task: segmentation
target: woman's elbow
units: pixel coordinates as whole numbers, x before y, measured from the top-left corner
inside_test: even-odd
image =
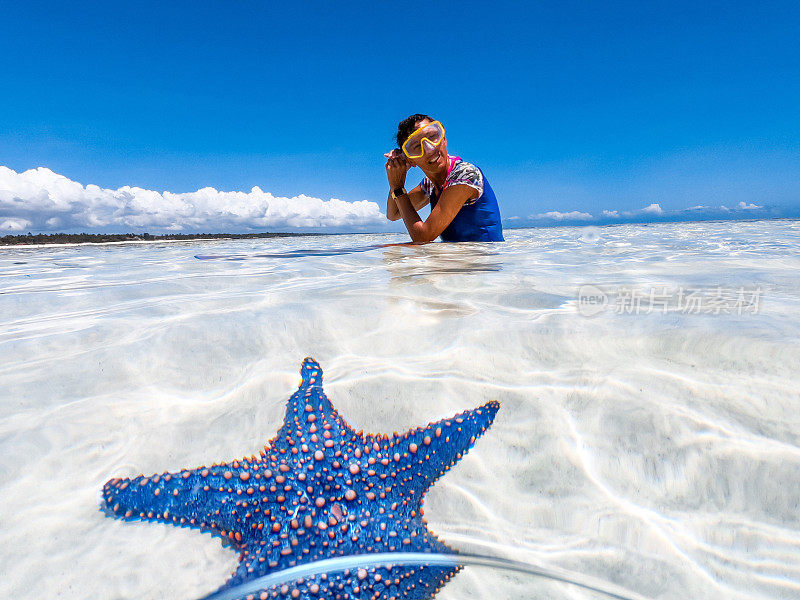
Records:
[[[409,232],[413,242],[416,243],[426,243],[434,241],[438,236],[433,234],[425,228],[419,227],[412,227]]]

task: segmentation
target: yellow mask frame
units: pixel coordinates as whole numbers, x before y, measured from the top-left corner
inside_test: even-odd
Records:
[[[402,151],[408,158],[417,159],[425,156],[425,151],[423,141],[427,140],[429,144],[435,147],[439,146],[445,137],[445,131],[443,125],[438,121],[434,121],[414,131],[402,145]],[[430,136],[429,128],[433,126],[440,131],[437,141],[430,140]],[[419,144],[419,151],[413,153],[408,150],[410,143]]]

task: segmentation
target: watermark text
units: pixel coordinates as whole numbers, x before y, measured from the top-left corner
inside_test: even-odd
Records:
[[[749,287],[687,287],[669,288],[665,286],[640,287],[626,286],[615,287],[584,284],[578,290],[578,312],[585,316],[592,316],[604,311],[611,311],[617,314],[641,314],[670,313],[716,315],[726,314],[731,315],[758,314],[763,293],[761,286]]]

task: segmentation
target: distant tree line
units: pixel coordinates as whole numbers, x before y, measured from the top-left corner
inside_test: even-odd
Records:
[[[87,233],[71,234],[58,233],[44,234],[33,234],[29,232],[27,235],[7,235],[0,238],[0,245],[56,244],[61,243],[98,243],[136,241],[183,240],[212,239],[247,239],[320,235],[316,233],[254,233],[232,234],[219,233],[211,234],[204,233],[198,234],[175,234],[153,235],[146,233],[136,234],[132,233],[120,234],[91,234]]]

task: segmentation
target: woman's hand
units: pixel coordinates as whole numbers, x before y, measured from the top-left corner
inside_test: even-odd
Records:
[[[387,176],[389,183],[389,187],[393,190],[402,187],[404,187],[408,170],[413,167],[407,160],[401,150],[397,149],[393,149],[390,153],[383,154],[387,159],[386,166]]]

